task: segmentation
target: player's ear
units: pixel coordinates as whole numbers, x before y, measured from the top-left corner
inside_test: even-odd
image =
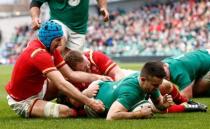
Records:
[[[140,77],[140,79],[143,83],[146,79],[145,77]]]
[[[168,64],[164,63],[163,66],[164,70],[166,71],[167,68],[168,70]]]

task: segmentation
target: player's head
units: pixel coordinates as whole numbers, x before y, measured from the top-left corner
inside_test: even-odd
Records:
[[[38,32],[38,37],[41,42],[46,46],[47,50],[50,50],[51,45],[53,40],[55,39],[63,36],[63,33],[61,25],[60,25],[53,21],[46,21],[48,22],[44,22],[41,26]]]
[[[141,71],[140,79],[141,81],[141,86],[146,92],[150,93],[158,88],[159,88],[159,86],[162,82],[166,75],[166,74],[163,67],[163,63],[158,61],[153,61],[155,62],[147,62],[143,67]]]
[[[69,65],[73,70],[78,71],[90,72],[90,64],[89,60],[85,57],[85,55],[78,51],[72,50],[70,50],[64,57],[65,62],[66,60],[67,65]]]

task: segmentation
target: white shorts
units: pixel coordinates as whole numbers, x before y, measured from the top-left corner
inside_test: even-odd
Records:
[[[85,41],[85,34],[80,34],[73,31],[61,22],[57,20],[52,20],[54,21],[62,26],[63,32],[64,32],[64,36],[67,40],[66,46],[65,47],[69,48],[67,49],[82,51],[84,47]]]
[[[30,115],[31,109],[34,104],[37,101],[35,100],[43,99],[46,93],[47,87],[47,80],[46,80],[43,85],[43,87],[41,91],[36,95],[30,97],[26,99],[21,101],[17,101],[12,98],[11,96],[7,95],[8,104],[12,109],[13,110],[17,113],[16,114],[26,118],[30,117]]]

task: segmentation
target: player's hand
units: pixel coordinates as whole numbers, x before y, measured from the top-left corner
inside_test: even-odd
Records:
[[[85,104],[90,107],[92,109],[97,112],[103,112],[105,109],[104,105],[102,101],[93,99],[89,99],[90,101]]]
[[[153,116],[153,112],[151,107],[150,106],[146,106],[141,109],[142,110],[136,111],[136,115],[137,117],[135,118],[151,118]]]
[[[36,17],[32,18],[32,29],[35,30],[39,29],[41,24],[41,19],[39,17]]]
[[[109,20],[109,13],[107,9],[108,8],[101,8],[100,11],[103,16],[103,18],[104,22],[110,21]]]
[[[172,96],[167,94],[166,93],[163,97],[163,106],[167,108],[168,107],[174,104],[173,101]]]
[[[91,98],[95,96],[97,95],[95,94],[97,94],[99,89],[99,85],[97,84],[90,84],[88,88],[84,90],[83,91],[82,93],[88,97]]]

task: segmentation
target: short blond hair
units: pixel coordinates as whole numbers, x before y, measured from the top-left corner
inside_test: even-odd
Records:
[[[69,67],[70,67],[74,70],[76,70],[76,67],[78,63],[82,63],[84,61],[83,54],[81,52],[74,50],[70,50],[69,52],[65,54],[64,59]]]

